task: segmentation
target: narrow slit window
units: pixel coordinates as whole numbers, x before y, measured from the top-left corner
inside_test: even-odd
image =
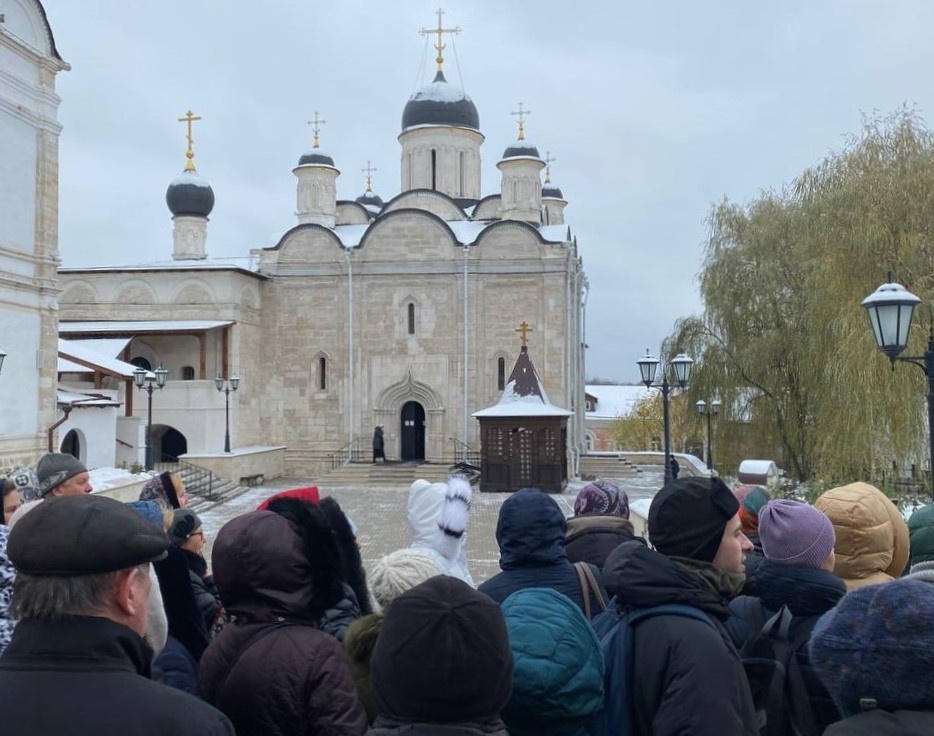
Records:
[[[460,151],[459,158],[459,190],[461,196],[466,196],[466,182],[465,159],[465,153]]]
[[[321,356],[318,360],[318,390],[323,391],[327,389],[327,359]]]
[[[407,305],[407,328],[409,336],[415,334],[416,321],[415,323],[415,306],[412,302]]]
[[[497,388],[501,391],[505,389],[505,358],[499,357],[497,365]]]
[[[437,189],[437,154],[436,150],[432,149],[431,154],[431,187],[434,191]]]

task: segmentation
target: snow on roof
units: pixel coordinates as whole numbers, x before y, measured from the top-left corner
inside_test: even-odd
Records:
[[[518,417],[541,416],[571,416],[573,412],[560,408],[548,402],[547,397],[544,393],[544,388],[540,386],[544,400],[536,394],[521,396],[515,392],[515,381],[510,381],[506,386],[500,401],[495,405],[473,413],[473,417]]]
[[[74,345],[78,345],[110,357],[118,357],[124,350],[129,343],[131,339],[130,337],[120,337],[116,338],[100,338],[69,340],[69,344]]]
[[[427,101],[451,103],[470,99],[462,89],[445,81],[434,81],[423,87],[410,97],[410,100],[421,101]]]
[[[172,180],[169,186],[188,185],[203,187],[211,187],[207,181],[194,171],[187,170]]]
[[[560,224],[558,225],[547,225],[539,227],[539,232],[544,239],[553,242],[568,242],[568,226],[565,224]]]
[[[174,260],[157,261],[124,265],[90,266],[76,266],[70,265],[59,269],[59,273],[67,273],[71,271],[82,271],[102,272],[125,271],[178,270],[191,270],[195,271],[206,270],[239,270],[259,276],[255,273],[258,266],[253,256],[238,257],[212,258],[180,261]]]
[[[93,373],[94,369],[75,363],[59,356],[57,363],[58,363],[57,368],[58,373]]]
[[[57,403],[61,406],[67,406],[80,407],[84,406],[103,407],[112,407],[121,406],[120,402],[110,397],[103,394],[91,394],[75,391],[61,385],[58,386],[57,393]]]
[[[133,378],[135,366],[86,347],[78,343],[59,338],[58,343],[58,351],[59,355],[76,362],[82,363],[101,371],[126,378]]]
[[[363,236],[371,224],[367,223],[365,224],[357,224],[339,225],[334,228],[334,232],[340,240],[343,246],[346,248],[359,246]]]
[[[193,332],[204,331],[234,324],[234,321],[216,320],[161,320],[157,321],[89,321],[59,322],[59,334],[66,335],[94,333],[116,335],[132,335],[144,333],[173,332]]]
[[[586,385],[585,392],[597,400],[593,411],[586,412],[587,418],[608,418],[612,419],[628,416],[639,401],[652,395],[656,392],[641,385]]]
[[[474,243],[483,231],[495,221],[478,221],[458,220],[447,222],[458,241],[463,244],[469,244]]]
[[[759,475],[777,475],[779,471],[777,464],[773,461],[769,460],[748,459],[741,461],[737,472],[744,474]]]

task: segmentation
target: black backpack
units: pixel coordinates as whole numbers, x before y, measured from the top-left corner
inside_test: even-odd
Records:
[[[819,732],[810,703],[810,699],[795,652],[806,644],[818,617],[794,617],[786,605],[763,624],[764,616],[760,610],[758,632],[744,644],[739,652],[752,693],[760,736],[818,736]]]

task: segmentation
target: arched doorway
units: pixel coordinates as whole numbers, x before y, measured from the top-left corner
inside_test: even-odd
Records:
[[[401,448],[400,457],[402,461],[421,461],[425,459],[425,411],[423,406],[415,401],[409,401],[403,405],[401,412]]]
[[[80,460],[81,458],[81,441],[77,430],[71,429],[66,435],[62,441],[61,446],[61,452],[72,456]]]
[[[156,425],[153,428],[153,456],[156,462],[175,462],[182,455],[188,453],[187,439],[183,434],[173,427],[164,427],[164,431],[158,432]]]

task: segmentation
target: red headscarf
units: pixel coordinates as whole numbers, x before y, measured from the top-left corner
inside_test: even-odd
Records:
[[[286,490],[276,494],[266,499],[257,507],[257,511],[267,510],[270,503],[277,499],[288,498],[295,499],[317,505],[319,502],[319,492],[316,486]]]

